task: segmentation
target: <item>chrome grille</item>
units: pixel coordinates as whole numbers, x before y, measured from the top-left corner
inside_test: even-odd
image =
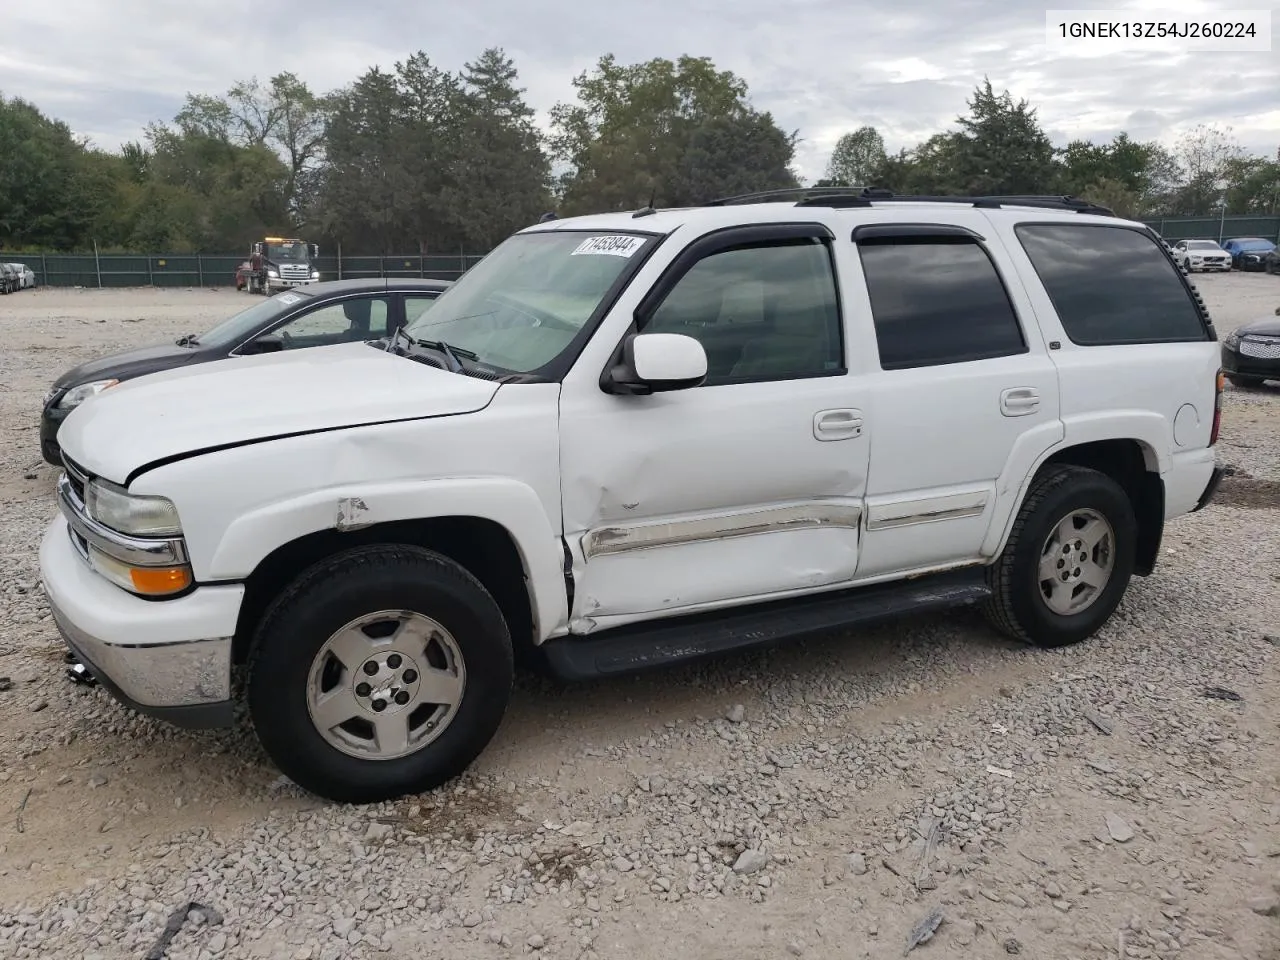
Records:
[[[62,458],[65,471],[72,488],[79,499],[83,503],[85,496],[85,487],[89,478],[87,472],[64,454]]]
[[[1280,340],[1275,339],[1259,340],[1246,337],[1241,339],[1239,346],[1239,352],[1243,355],[1263,359],[1280,359]]]
[[[280,268],[280,275],[282,279],[298,280],[303,279],[309,279],[311,274],[311,269],[309,265],[303,264],[282,264]]]

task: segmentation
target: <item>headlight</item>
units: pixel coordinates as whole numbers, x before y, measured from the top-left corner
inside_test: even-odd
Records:
[[[278,278],[279,274],[277,270],[273,269],[269,269],[267,272],[268,278]]]
[[[85,507],[90,517],[105,526],[124,534],[142,537],[165,537],[180,536],[182,531],[175,505],[166,498],[155,496],[137,496],[99,480],[93,480],[87,486],[85,492]]]
[[[1233,331],[1226,336],[1223,342],[1225,346],[1233,349],[1237,347],[1240,341],[1238,333]]]
[[[311,279],[314,281],[318,281],[320,278],[320,274],[318,270],[313,270],[311,273]]]
[[[118,379],[105,379],[85,383],[76,386],[67,391],[58,402],[57,406],[62,409],[73,409],[89,398],[119,383]]]

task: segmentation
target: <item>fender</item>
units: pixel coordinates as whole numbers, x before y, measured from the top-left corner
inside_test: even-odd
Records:
[[[267,555],[280,546],[312,533],[330,529],[353,529],[386,522],[456,516],[474,517],[494,522],[506,530],[516,545],[527,576],[536,636],[546,637],[548,631],[567,620],[568,613],[563,572],[563,554],[558,537],[534,489],[516,480],[492,477],[455,477],[422,481],[408,480],[335,485],[261,506],[238,517],[227,527],[213,551],[209,569],[210,580],[239,580],[248,576]]]
[[[1020,438],[1002,476],[998,479],[996,510],[980,551],[984,558],[993,558],[1002,551],[1033,480],[1048,459],[1065,449],[1101,440],[1135,440],[1141,448],[1147,470],[1161,474],[1167,470],[1171,461],[1167,452],[1172,444],[1171,429],[1167,419],[1157,413],[1139,410],[1121,410],[1064,417],[1056,426],[1060,426],[1062,439],[1041,451],[1031,462],[1023,461],[1019,455],[1027,445],[1036,446],[1035,439],[1043,434],[1039,428]],[[1016,496],[1008,496],[1014,485],[1017,482]]]

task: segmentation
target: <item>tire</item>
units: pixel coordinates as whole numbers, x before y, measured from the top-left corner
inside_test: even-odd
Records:
[[[301,574],[268,608],[254,638],[248,670],[248,707],[261,744],[280,770],[298,785],[329,800],[352,803],[379,802],[441,786],[464,771],[493,738],[507,709],[513,681],[513,653],[507,625],[493,597],[462,567],[438,553],[407,545],[372,545],[330,556]],[[364,658],[370,634],[385,632],[403,617],[382,614],[408,615],[407,625],[419,629],[415,637],[401,631],[373,643],[374,659]],[[440,706],[425,693],[431,682],[451,684],[452,708]],[[351,717],[325,729],[311,717],[328,703],[331,719],[352,713]],[[388,730],[388,743],[381,744],[377,730]],[[332,653],[337,643],[349,666]],[[391,748],[391,739],[399,736],[399,753]],[[364,665],[373,664],[377,671],[370,677]],[[385,709],[374,712],[380,695]],[[350,630],[364,618],[374,621]],[[379,716],[387,727],[374,726]]]
[[[1238,388],[1248,389],[1261,387],[1264,383],[1264,378],[1233,375],[1228,374],[1227,377],[1228,381]]]
[[[1114,480],[1099,471],[1072,465],[1050,465],[1035,479],[1018,514],[1004,551],[988,569],[988,584],[993,592],[983,611],[993,626],[1008,636],[1042,648],[1055,648],[1077,643],[1093,635],[1110,618],[1126,590],[1134,568],[1137,525],[1132,504],[1125,492]],[[1072,592],[1087,585],[1089,569],[1102,576],[1097,561],[1110,557],[1100,588],[1080,590],[1077,600],[1088,603],[1075,610],[1054,609],[1042,588],[1040,576],[1042,560],[1065,562],[1068,577],[1078,568],[1085,576],[1068,583]],[[1103,520],[1107,535],[1093,550],[1059,556],[1057,543],[1050,553],[1050,540],[1062,524],[1074,516],[1079,520]],[[1070,544],[1079,530],[1068,534]],[[1050,567],[1057,575],[1057,562]],[[1102,549],[1109,540],[1110,551]]]

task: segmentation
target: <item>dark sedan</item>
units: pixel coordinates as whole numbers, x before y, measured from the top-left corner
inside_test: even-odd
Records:
[[[1263,261],[1263,268],[1266,273],[1280,275],[1280,246],[1267,254]]]
[[[1266,257],[1276,249],[1276,245],[1267,239],[1254,237],[1245,237],[1241,238],[1233,238],[1224,242],[1221,246],[1231,255],[1233,268],[1244,271],[1257,271],[1264,270]]]
[[[1264,380],[1280,380],[1280,307],[1275,316],[1258,319],[1238,328],[1224,338],[1222,344],[1222,366],[1227,377],[1234,385],[1242,387],[1254,387],[1262,385]]]
[[[383,338],[418,317],[450,285],[449,281],[422,279],[365,279],[322,282],[288,290],[254,304],[203,333],[184,336],[172,343],[144,347],[94,360],[71,369],[58,378],[44,400],[40,433],[41,451],[46,462],[61,465],[56,437],[59,426],[71,411],[88,398],[123,381],[182,366],[268,352]]]

